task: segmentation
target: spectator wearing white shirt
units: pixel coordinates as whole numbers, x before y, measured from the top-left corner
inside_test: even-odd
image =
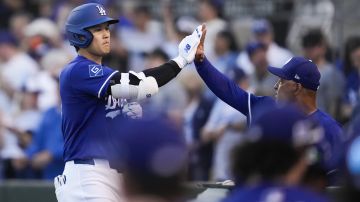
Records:
[[[256,41],[263,43],[267,47],[267,51],[266,55],[270,66],[279,67],[283,66],[286,62],[288,60],[293,56],[291,52],[284,48],[279,46],[274,40],[274,34],[272,26],[268,20],[264,19],[260,19],[255,21],[254,21],[252,29],[253,36]],[[245,70],[247,74],[251,74],[254,72],[254,68],[253,64],[251,64],[249,56],[244,50],[240,54],[237,60],[237,65],[241,67]]]
[[[6,86],[12,91],[20,91],[22,87],[25,83],[28,78],[34,75],[38,72],[39,67],[35,60],[34,60],[27,54],[18,48],[18,42],[15,38],[10,32],[2,31],[0,34],[0,59],[2,63],[0,63],[1,69],[0,68],[1,79]]]
[[[203,129],[201,134],[201,138],[203,142],[215,141],[212,169],[213,173],[212,179],[222,181],[225,180],[232,179],[231,173],[230,156],[231,152],[235,145],[240,144],[242,137],[242,133],[246,127],[246,117],[238,111],[218,98],[217,99],[210,113],[210,116]],[[249,85],[249,81],[244,71],[239,68],[235,68],[229,73],[242,89],[248,89]]]

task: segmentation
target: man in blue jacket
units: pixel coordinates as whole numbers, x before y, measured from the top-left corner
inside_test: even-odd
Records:
[[[317,108],[316,101],[316,92],[320,85],[320,74],[316,65],[311,61],[302,57],[294,57],[287,61],[285,65],[281,68],[272,67],[268,67],[268,71],[280,78],[274,87],[275,91],[275,98],[268,96],[256,96],[243,90],[234,82],[229,79],[215,68],[206,58],[204,54],[204,46],[203,42],[205,38],[206,29],[197,50],[195,61],[196,69],[201,77],[214,94],[225,102],[241,112],[247,117],[248,125],[252,125],[253,118],[260,115],[264,108],[270,108],[282,103],[292,103],[296,105],[311,119],[321,124],[324,129],[324,138],[317,145],[322,154],[322,159],[321,166],[327,174],[333,173],[338,168],[343,149],[343,139],[341,126],[331,117]]]

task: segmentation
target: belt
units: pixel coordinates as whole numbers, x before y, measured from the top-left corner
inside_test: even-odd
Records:
[[[77,159],[73,160],[74,164],[78,164],[95,165],[102,165],[103,167],[107,167],[115,170],[119,173],[121,173],[121,170],[117,167],[119,166],[116,166],[112,165],[109,161],[102,159]]]

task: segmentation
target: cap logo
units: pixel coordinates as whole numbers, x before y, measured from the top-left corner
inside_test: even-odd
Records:
[[[300,77],[296,74],[294,77],[295,79],[300,80]]]
[[[98,8],[99,12],[99,14],[103,16],[106,15],[106,11],[105,10],[102,6],[98,5],[96,7]]]

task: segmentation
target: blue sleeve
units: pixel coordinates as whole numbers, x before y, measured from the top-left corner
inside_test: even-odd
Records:
[[[33,136],[31,144],[28,146],[25,152],[28,157],[31,158],[32,158],[32,156],[42,150],[44,145],[44,140],[46,133],[45,135],[44,126],[44,120],[46,120],[46,112],[43,116],[39,126],[35,132]]]
[[[71,81],[72,88],[76,90],[78,94],[85,93],[99,98],[104,96],[108,86],[110,78],[117,72],[108,67],[88,62],[80,62],[72,69],[70,81]]]
[[[39,145],[38,144],[36,140],[34,138],[31,143],[28,147],[25,152],[27,157],[30,158],[32,158],[34,154],[40,151]]]
[[[245,115],[247,118],[248,125],[251,125],[253,119],[254,113],[261,111],[262,108],[267,107],[271,107],[275,105],[274,99],[270,97],[266,96],[256,96],[247,92],[239,87],[235,82],[229,79],[215,68],[209,61],[205,58],[203,62],[195,62],[196,68],[200,76],[213,93],[222,100]]]
[[[50,152],[55,160],[63,160],[64,143],[64,139],[61,130],[61,123],[62,125],[60,111],[57,110],[59,109],[54,109],[50,111],[49,121],[47,123],[47,136],[46,140],[44,144],[44,149]]]
[[[247,116],[249,112],[248,101],[250,98],[248,93],[242,89],[234,82],[229,79],[215,68],[206,58],[201,62],[195,62],[196,68],[200,76],[204,81],[209,88],[215,95],[228,104],[242,113]]]
[[[61,131],[60,133],[60,128],[56,128],[52,133],[48,134],[53,136],[52,138],[48,138],[45,144],[45,149],[49,151],[52,155],[55,160],[63,160],[64,142],[62,135]]]

